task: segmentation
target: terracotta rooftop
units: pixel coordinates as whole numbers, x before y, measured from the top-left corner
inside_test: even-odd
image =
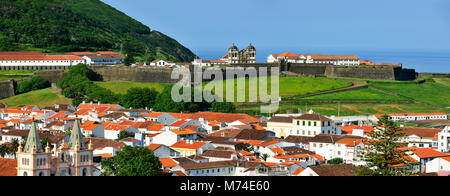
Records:
[[[18,161],[14,159],[10,159],[0,158],[0,176],[17,176],[17,167]]]
[[[309,167],[316,173],[320,176],[354,176],[356,175],[355,171],[356,171],[354,167],[352,165],[348,164],[341,164],[339,165],[327,165],[313,166]]]

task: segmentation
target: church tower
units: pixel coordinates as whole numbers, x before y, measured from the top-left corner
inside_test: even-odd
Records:
[[[31,127],[28,137],[26,141],[25,147],[22,147],[22,144],[20,144],[17,154],[18,162],[17,172],[17,176],[51,176],[51,158],[52,154],[50,149],[50,145],[48,144],[44,151],[42,147],[38,132],[36,128],[35,122],[33,120]]]
[[[251,43],[247,48],[246,50],[246,54],[247,58],[246,60],[247,62],[245,63],[256,63],[256,50],[254,46],[253,47]]]
[[[228,60],[230,64],[234,64],[239,63],[239,49],[233,44],[228,50],[228,59],[230,60]]]
[[[76,119],[73,127],[71,133],[70,139],[67,148],[64,147],[64,144],[60,146],[58,154],[58,164],[57,168],[56,175],[61,176],[93,176],[93,151],[91,142],[88,146],[86,146],[83,135],[80,128],[80,123],[78,119]]]

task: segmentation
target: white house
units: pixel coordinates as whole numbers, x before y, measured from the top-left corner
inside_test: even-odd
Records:
[[[450,152],[450,126],[446,126],[442,131],[438,133],[438,150],[441,152],[447,153]]]
[[[166,61],[158,59],[153,61],[150,64],[150,66],[164,67],[167,66],[173,66],[176,64],[169,61]]]
[[[426,171],[427,173],[442,172],[449,172],[450,175],[450,156],[446,156],[448,157],[440,157],[426,163]]]
[[[296,63],[317,64],[327,64],[345,66],[358,66],[360,63],[360,59],[358,56],[352,55],[333,55],[311,54],[294,54],[287,52],[286,53],[280,54],[272,54],[267,57],[267,61],[268,63],[272,63],[284,61],[291,63]]]
[[[114,54],[99,54],[83,56],[82,58],[85,59],[86,64],[89,65],[111,65],[120,64],[124,62],[125,56],[116,53]]]
[[[448,119],[448,115],[445,113],[403,113],[399,114],[388,114],[390,120],[397,121],[409,121],[428,120],[446,120]],[[376,115],[377,118],[381,118],[383,116],[379,115]]]
[[[0,67],[24,67],[24,69],[39,69],[42,67],[70,67],[81,63],[86,64],[86,60],[80,57],[72,55],[47,55],[42,55],[0,55]]]
[[[159,134],[155,135],[152,139],[152,143],[161,144],[163,144],[167,146],[171,146],[177,142],[181,140],[194,140],[198,139],[198,135],[195,131],[187,129],[186,130],[180,129],[173,129],[171,130],[165,131]]]
[[[180,157],[180,153],[165,145],[161,144],[150,144],[150,145],[146,147],[151,150],[154,154],[156,156],[159,158],[175,158]]]

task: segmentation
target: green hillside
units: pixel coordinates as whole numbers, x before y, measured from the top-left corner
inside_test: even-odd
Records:
[[[150,88],[150,89],[154,88],[157,92],[162,92],[166,86],[170,86],[170,84],[154,83],[146,83],[128,82],[96,82],[94,83],[104,88],[111,90],[113,93],[124,94],[130,89],[133,88]]]
[[[0,51],[23,50],[34,50],[50,52],[88,51],[111,50],[120,50],[121,46],[127,54],[144,57],[148,60],[154,58],[162,58],[167,60],[180,61],[191,61],[195,56],[191,51],[183,46],[175,40],[157,31],[153,30],[112,7],[99,0],[1,0],[0,4]]]
[[[320,92],[325,91],[347,87],[352,85],[352,83],[344,81],[336,80],[323,77],[316,78],[308,77],[279,77],[279,92],[281,97],[286,98],[294,96]],[[249,99],[249,91],[255,91],[259,92],[259,78],[245,78],[245,89],[239,88],[237,84],[238,79],[234,79],[235,100],[237,103],[237,92],[245,92],[245,97],[246,103]],[[268,94],[271,94],[271,79],[269,76],[267,79],[267,86]],[[250,89],[249,86],[250,81],[255,81],[258,86],[256,89]],[[226,90],[227,86],[226,84],[226,80],[219,82],[223,83],[223,90],[224,98],[226,95]],[[203,87],[210,83],[206,82],[203,85]]]
[[[38,90],[18,95],[4,99],[0,100],[0,103],[6,103],[10,108],[13,107],[27,105],[36,105],[40,107],[40,108],[48,106],[51,106],[55,104],[71,104],[72,100],[64,97],[64,96],[59,93],[56,93],[52,92],[51,88],[45,88],[47,89]]]

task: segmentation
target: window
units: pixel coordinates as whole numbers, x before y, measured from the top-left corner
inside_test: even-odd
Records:
[[[311,122],[309,120],[308,122],[308,126],[311,126]]]

